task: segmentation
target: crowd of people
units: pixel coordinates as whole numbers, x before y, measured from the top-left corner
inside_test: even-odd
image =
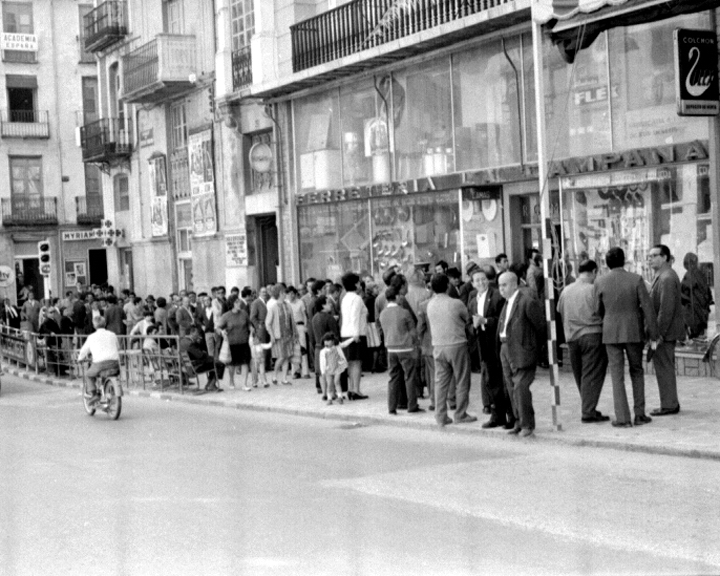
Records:
[[[646,344],[655,367],[661,406],[649,413],[656,417],[680,412],[674,365],[675,342],[701,334],[706,327],[712,294],[693,254],[686,255],[684,262],[688,272],[681,282],[671,265],[673,259],[667,246],[659,244],[650,249],[649,259],[656,276],[649,287],[642,277],[626,270],[623,250],[613,247],[606,255],[607,272],[598,277],[599,263],[586,258],[579,264],[577,280],[566,267],[560,283],[544,279],[540,253],[533,249],[526,262],[510,264],[505,254],[497,255],[494,266],[467,263],[465,281],[459,270],[440,260],[434,267],[416,267],[407,277],[396,268],[385,270],[382,287],[371,278],[347,271],[338,282],[310,277],[299,287],[279,283],[255,289],[214,287],[208,292],[179,291],[166,297],[140,296],[126,289],[117,294],[111,287],[90,286],[87,290],[66,292],[65,298],[39,301],[30,289],[18,308],[6,298],[0,316],[4,325],[52,337],[92,334],[100,316],[108,331],[141,339],[143,349],[156,353],[163,344],[163,335],[174,335],[198,373],[207,372],[206,391],[222,391],[221,383],[244,389],[291,384],[291,379],[314,377],[317,392],[327,404],[367,399],[361,388],[363,371],[388,371],[387,405],[389,414],[426,412],[417,400],[427,397],[438,426],[478,421],[468,410],[471,373],[480,373],[482,409],[489,417],[483,428],[505,428],[510,433],[528,437],[536,427],[530,388],[538,367],[547,363],[547,323],[542,303],[546,289],[556,290],[559,343],[567,343],[568,356],[580,395],[582,423],[610,421],[597,407],[608,368],[612,382],[615,416],[612,426],[628,427],[652,421],[646,413],[643,355]],[[624,360],[628,361],[634,399],[632,418],[624,386]],[[48,357],[61,375],[68,367]]]

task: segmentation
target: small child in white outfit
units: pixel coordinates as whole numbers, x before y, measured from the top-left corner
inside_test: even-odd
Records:
[[[264,344],[252,333],[249,338],[249,345],[251,352],[251,356],[252,360],[251,369],[253,376],[253,387],[258,387],[258,383],[267,388],[269,385],[266,380],[265,371],[265,352],[271,348],[272,344],[270,343]]]
[[[337,395],[338,403],[343,404],[345,396],[340,387],[340,375],[346,370],[348,363],[335,335],[331,332],[327,332],[323,337],[323,348],[320,353],[319,359],[320,363],[321,383],[323,395],[327,397],[327,405],[333,405],[333,395]]]

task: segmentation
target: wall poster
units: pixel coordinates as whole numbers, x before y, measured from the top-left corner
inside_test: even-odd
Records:
[[[246,266],[248,262],[247,257],[247,249],[246,234],[234,234],[226,236],[226,264],[227,268],[234,267]]]
[[[213,234],[217,231],[214,170],[212,143],[212,130],[208,129],[188,136],[188,148],[190,160],[189,164],[190,170],[190,183],[192,202],[193,234],[197,236]]]
[[[168,209],[167,186],[166,160],[164,155],[158,155],[150,158],[149,163],[149,174],[152,200],[151,207],[151,228],[153,237],[166,236],[168,233]]]

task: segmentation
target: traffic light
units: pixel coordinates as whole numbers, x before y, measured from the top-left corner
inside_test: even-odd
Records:
[[[51,246],[49,240],[45,240],[38,242],[38,248],[39,268],[41,275],[47,277],[51,275],[52,263]]]

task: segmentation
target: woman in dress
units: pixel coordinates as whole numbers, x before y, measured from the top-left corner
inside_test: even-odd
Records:
[[[288,385],[287,375],[289,361],[292,356],[297,338],[297,331],[291,308],[285,301],[285,287],[281,284],[276,284],[271,291],[271,298],[267,305],[267,315],[265,321],[265,325],[269,334],[272,345],[272,355],[275,360],[273,384],[277,384],[280,377],[282,384]]]
[[[227,302],[231,310],[223,314],[217,322],[215,328],[229,344],[230,354],[230,362],[224,362],[229,369],[230,387],[235,389],[234,377],[236,369],[240,366],[240,371],[243,382],[243,390],[250,391],[248,384],[249,367],[251,359],[251,352],[249,344],[250,326],[248,312],[244,309],[243,302],[237,296],[231,295]]]

